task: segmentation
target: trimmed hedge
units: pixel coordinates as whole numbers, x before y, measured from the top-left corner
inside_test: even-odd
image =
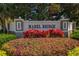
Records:
[[[76,40],[70,39],[66,38],[68,39],[62,38],[64,39],[60,38],[55,39],[57,38],[22,38],[24,39],[20,38],[22,39],[13,40],[9,42],[4,44],[2,48],[3,50],[7,51],[10,55],[15,56],[52,56],[50,55],[55,56],[66,56],[68,52],[68,50],[70,50],[76,47],[78,43],[78,41]]]
[[[71,38],[79,40],[79,30],[75,30],[71,35]]]
[[[16,38],[17,37],[13,34],[0,34],[0,47],[5,43]]]

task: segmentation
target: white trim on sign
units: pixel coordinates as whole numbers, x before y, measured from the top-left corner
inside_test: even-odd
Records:
[[[67,22],[63,22],[63,29],[67,29]]]

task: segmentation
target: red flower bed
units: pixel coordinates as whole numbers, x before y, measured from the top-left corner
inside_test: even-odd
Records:
[[[63,56],[67,55],[68,51],[68,50],[72,49],[76,47],[78,43],[76,40],[70,39],[66,38],[68,39],[56,38],[30,38],[26,39],[28,38],[22,38],[24,39],[19,39],[11,41],[3,45],[2,49],[6,51],[10,54],[16,56],[26,56],[24,55],[29,56],[52,56],[50,55],[55,56]]]
[[[53,35],[57,36],[62,37],[64,36],[64,32],[62,30],[58,29],[54,29],[53,31]]]
[[[24,37],[30,38],[41,37],[63,37],[64,36],[64,32],[63,31],[59,29],[55,29],[43,30],[37,30],[32,29],[28,30],[24,32],[23,31]]]

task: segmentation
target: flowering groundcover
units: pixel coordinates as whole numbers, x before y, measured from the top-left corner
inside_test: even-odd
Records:
[[[68,51],[78,46],[79,46],[78,44],[79,42],[76,40],[71,39],[67,38],[21,38],[19,39],[10,41],[10,42],[4,44],[2,48],[3,50],[7,51],[10,55],[15,56],[64,56],[68,55]]]

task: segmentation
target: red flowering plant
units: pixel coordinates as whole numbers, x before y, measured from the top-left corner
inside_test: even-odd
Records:
[[[36,30],[28,29],[30,30],[28,30],[24,32],[23,31],[24,37],[30,38],[28,37],[34,37],[36,33]]]
[[[64,32],[62,30],[58,29],[54,29],[44,30],[40,30],[30,29],[28,30],[24,32],[23,31],[24,37],[30,38],[34,38],[45,37],[63,37],[64,36]]]
[[[54,37],[54,29],[50,29],[48,30],[49,36],[50,37]]]
[[[56,37],[63,37],[64,36],[64,32],[62,30],[58,29],[54,29],[53,31],[53,35]]]
[[[23,31],[24,37],[30,38],[33,37],[31,38],[40,37],[46,37],[46,31],[42,30],[38,30],[30,29],[28,30],[24,32]]]

